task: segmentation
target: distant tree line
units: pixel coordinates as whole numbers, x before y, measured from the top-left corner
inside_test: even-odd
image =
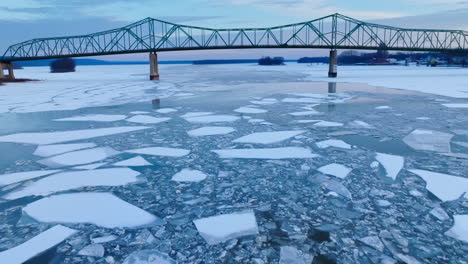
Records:
[[[52,73],[58,73],[71,72],[75,72],[75,66],[76,68],[75,62],[73,59],[69,58],[63,58],[52,61],[50,64],[50,69]]]
[[[282,57],[274,57],[272,58],[268,56],[266,57],[262,57],[262,58],[258,60],[258,64],[261,65],[284,65],[284,58]]]

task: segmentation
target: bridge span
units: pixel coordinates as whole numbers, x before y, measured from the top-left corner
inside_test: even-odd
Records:
[[[14,78],[11,62],[18,61],[74,57],[94,56],[135,53],[150,53],[150,79],[155,80],[159,79],[157,52],[191,50],[226,49],[279,48],[307,48],[330,49],[330,64],[329,77],[337,77],[337,49],[349,49],[372,50],[381,49],[399,51],[454,52],[468,52],[468,31],[458,30],[414,29],[388,26],[364,22],[339,14],[333,14],[328,16],[305,22],[280,26],[261,28],[249,28],[217,29],[177,24],[151,18],[147,18],[124,27],[86,35],[71,36],[34,39],[12,45],[8,48],[0,59],[0,78]],[[4,74],[3,68],[8,68],[9,75]]]

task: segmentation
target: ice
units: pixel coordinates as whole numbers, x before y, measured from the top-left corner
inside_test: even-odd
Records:
[[[321,141],[316,143],[317,147],[321,148],[322,149],[330,147],[340,148],[347,149],[351,149],[351,145],[350,145],[345,142],[341,140],[324,140],[326,141]]]
[[[361,242],[371,247],[376,249],[381,252],[383,252],[385,247],[384,245],[378,236],[367,236],[369,237],[364,237],[359,239]]]
[[[454,226],[444,233],[446,235],[454,238],[465,242],[468,243],[468,215],[454,215]]]
[[[19,190],[6,194],[4,198],[11,200],[33,195],[36,196],[40,195],[45,196],[56,192],[74,189],[89,186],[119,186],[133,183],[138,181],[137,176],[141,174],[128,168],[111,168],[107,169],[90,170],[80,171],[75,171],[58,173],[39,180],[30,184]]]
[[[91,241],[94,243],[106,243],[117,239],[118,237],[114,235],[108,235],[106,236],[91,238]]]
[[[40,145],[47,144],[51,144],[78,140],[94,138],[98,137],[130,132],[147,129],[150,127],[140,126],[126,126],[122,127],[118,127],[102,128],[95,129],[75,130],[55,132],[29,133],[21,133],[3,136],[0,136],[0,142],[10,142],[17,143],[36,144]]]
[[[153,215],[131,204],[124,201],[110,193],[90,192],[84,192],[80,193],[72,193],[55,195],[38,200],[29,204],[23,208],[23,212],[38,221],[49,223],[71,223],[75,224],[82,223],[88,223],[107,228],[134,228],[151,224],[160,219]]]
[[[61,170],[36,170],[38,171],[19,172],[0,175],[0,186],[2,186],[20,182],[51,174],[59,172]]]
[[[239,117],[230,115],[204,115],[200,116],[186,117],[185,120],[192,123],[203,123],[222,122],[233,122],[240,119]]]
[[[263,98],[265,99],[257,100],[253,100],[249,102],[253,104],[265,105],[269,105],[274,104],[278,102],[278,100],[273,98]]]
[[[164,114],[175,112],[179,111],[178,110],[173,108],[163,108],[156,110],[156,112]]]
[[[187,112],[187,113],[179,117],[184,118],[186,118],[202,116],[211,115],[215,113],[212,112]]]
[[[0,252],[0,263],[9,264],[18,264],[25,263],[26,261],[59,244],[69,237],[76,233],[77,231],[66,227],[61,225],[57,225],[41,233],[27,241],[13,248]]]
[[[135,115],[146,114],[150,114],[150,112],[144,111],[133,111],[129,113]]]
[[[141,156],[137,156],[137,157],[132,158],[118,162],[113,164],[113,166],[122,166],[126,167],[139,166],[151,166],[153,165],[142,157]]]
[[[452,103],[454,104],[442,104],[442,105],[447,107],[450,108],[468,108],[468,104],[464,104],[460,103],[461,104]]]
[[[222,135],[231,133],[236,130],[235,129],[231,127],[221,127],[210,126],[206,127],[203,127],[196,129],[191,130],[186,133],[191,136],[201,136],[218,135]]]
[[[375,109],[379,110],[390,109],[392,108],[389,106],[377,106],[379,107],[375,107]]]
[[[126,118],[126,116],[124,115],[116,115],[96,114],[89,114],[91,115],[87,115],[75,116],[67,118],[56,119],[53,121],[86,121],[105,122],[112,122],[122,120]]]
[[[172,178],[173,181],[182,182],[199,182],[205,179],[206,179],[207,175],[200,171],[198,170],[184,169],[179,172],[175,174]]]
[[[82,170],[93,170],[103,166],[107,164],[107,163],[102,162],[100,163],[94,163],[85,165],[77,166],[76,166],[71,169]]]
[[[416,129],[404,138],[403,141],[408,145],[414,149],[419,150],[433,151],[438,152],[442,152],[446,153],[451,152],[450,142],[453,135],[447,133],[435,131],[420,129]]]
[[[166,254],[160,252],[156,250],[138,250],[140,251],[135,251],[130,254],[124,261],[123,264],[175,264],[176,262]]]
[[[298,120],[295,122],[303,124],[311,123],[314,123],[322,121],[323,120]]]
[[[56,155],[72,151],[83,149],[96,147],[96,144],[92,143],[79,143],[75,144],[67,144],[45,145],[39,145],[33,154],[37,156],[43,157],[47,157]]]
[[[115,155],[119,154],[119,152],[111,148],[107,147],[96,148],[76,151],[62,154],[45,159],[39,160],[38,163],[42,164],[47,166],[56,168],[57,167],[70,166],[91,163],[102,160]]]
[[[235,238],[248,235],[254,235],[258,233],[258,227],[254,212],[250,209],[249,211],[236,213],[218,215],[199,219],[193,221],[200,235],[205,239],[208,244],[213,245]]]
[[[430,211],[430,214],[441,221],[446,221],[450,219],[449,215],[445,212],[445,210],[440,207],[436,207]]]
[[[344,125],[342,123],[334,122],[325,121],[321,121],[319,122],[314,124],[314,126],[321,127],[340,127]]]
[[[147,147],[149,148],[144,148],[129,150],[125,151],[125,152],[137,154],[141,154],[157,156],[179,157],[181,157],[189,154],[190,150],[174,148],[160,147]]]
[[[292,131],[284,131],[266,132],[262,132],[254,133],[241,137],[237,139],[233,140],[233,142],[240,143],[245,143],[266,144],[270,144],[280,142],[296,136],[302,134],[306,132],[305,130],[299,130],[295,131],[291,130]]]
[[[319,115],[323,114],[317,111],[311,110],[313,111],[307,111],[295,112],[289,113],[290,115],[295,116],[300,116],[315,115]]]
[[[386,175],[394,180],[395,180],[397,176],[403,167],[404,165],[404,158],[400,156],[385,154],[381,153],[377,153],[376,155],[376,159],[385,169],[387,174]]]
[[[288,98],[290,97],[282,99],[282,102],[291,103],[322,103],[325,102],[321,99],[309,98]]]
[[[126,121],[135,123],[146,124],[155,124],[167,121],[171,119],[172,118],[159,118],[151,116],[145,115],[136,115],[126,120]]]
[[[353,170],[343,165],[335,163],[333,163],[320,167],[318,170],[323,173],[329,175],[330,175],[343,179]]]
[[[357,120],[353,120],[355,121],[350,122],[350,125],[354,127],[369,129],[371,129],[375,128],[375,127],[363,121]]]
[[[104,247],[100,244],[91,244],[81,249],[78,253],[78,255],[94,257],[103,257],[104,255]]]
[[[234,110],[234,111],[239,113],[256,114],[265,113],[269,111],[262,109],[261,109],[250,107],[241,107]]]
[[[279,264],[311,264],[313,260],[313,256],[309,254],[304,253],[300,251],[294,247],[290,246],[282,246],[280,250],[280,257]]]
[[[423,170],[415,169],[409,170],[409,171],[419,176],[425,180],[427,184],[426,187],[427,189],[441,200],[444,201],[448,201],[458,199],[463,193],[468,192],[468,178],[460,177],[439,173]]]
[[[294,147],[282,147],[284,148],[279,148],[245,149],[232,149],[216,150],[212,151],[216,153],[222,158],[229,158],[252,159],[281,159],[314,158],[319,156],[317,154],[313,154],[308,148]]]

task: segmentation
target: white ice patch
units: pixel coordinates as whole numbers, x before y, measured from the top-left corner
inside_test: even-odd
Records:
[[[387,177],[389,177],[395,180],[397,176],[403,167],[404,165],[404,158],[400,156],[385,154],[381,153],[377,153],[376,156],[376,160],[385,168]]]
[[[363,128],[367,129],[371,129],[375,128],[375,127],[363,121],[357,120],[353,120],[355,121],[350,122],[350,125],[353,127]]]
[[[107,163],[102,162],[100,163],[94,163],[85,165],[77,166],[76,166],[71,169],[82,170],[93,170],[103,166],[107,164]]]
[[[32,183],[19,190],[9,193],[4,196],[5,199],[12,200],[28,196],[39,196],[37,195],[45,196],[56,192],[75,189],[83,187],[96,186],[119,186],[133,183],[138,181],[137,176],[141,174],[128,168],[111,168],[107,169],[91,170],[64,172],[52,175]]]
[[[348,174],[353,170],[341,164],[332,163],[319,168],[318,170],[323,173],[325,174],[334,176],[342,179],[346,178]]]
[[[92,163],[98,161],[100,161],[109,157],[119,154],[119,152],[111,148],[107,147],[96,148],[76,151],[62,154],[37,161],[39,163],[51,167],[56,168],[66,166],[72,166],[76,165]]]
[[[45,145],[39,145],[33,154],[37,156],[43,157],[47,157],[56,155],[72,151],[89,148],[93,148],[97,145],[93,143],[80,143],[76,144],[67,144]]]
[[[125,126],[123,127],[119,127],[101,128],[95,129],[77,130],[54,132],[30,133],[25,133],[13,134],[4,136],[0,136],[0,142],[26,143],[27,144],[36,144],[40,145],[45,144],[51,144],[78,140],[87,139],[123,133],[136,131],[150,128],[149,127],[139,126]]]
[[[334,122],[325,121],[321,121],[319,122],[314,124],[314,126],[321,127],[340,127],[344,125],[342,123]]]
[[[408,145],[414,149],[447,153],[451,152],[450,142],[453,135],[447,133],[436,131],[427,130],[421,129],[416,129],[404,138],[403,141]]]
[[[309,98],[288,98],[290,97],[282,99],[282,102],[291,103],[315,103],[319,104],[325,102],[321,99]]]
[[[171,119],[172,118],[159,118],[151,116],[145,115],[136,115],[126,120],[126,121],[135,123],[146,124],[155,124],[167,121]]]
[[[122,166],[126,167],[139,166],[149,166],[153,165],[142,157],[141,156],[137,156],[137,157],[132,158],[118,162],[113,164],[113,166]]]
[[[156,110],[156,112],[164,114],[175,112],[179,111],[178,110],[173,108],[163,108]]]
[[[330,147],[340,148],[347,149],[351,149],[351,145],[350,145],[345,142],[341,140],[327,140],[319,142],[316,143],[317,147],[321,148],[322,149]]]
[[[126,118],[126,116],[124,115],[116,115],[96,114],[89,114],[91,115],[87,115],[75,116],[67,118],[56,119],[53,121],[86,121],[105,122],[112,122],[122,120]]]
[[[207,175],[199,170],[184,169],[179,172],[175,174],[172,178],[173,181],[182,182],[199,182],[205,179],[206,179]]]
[[[128,153],[141,154],[157,156],[180,157],[190,154],[190,150],[174,148],[160,147],[150,147],[146,148],[143,148],[130,150],[124,151]]]
[[[281,148],[273,148],[251,149],[235,149],[215,150],[211,150],[218,154],[222,158],[229,158],[252,159],[281,159],[314,158],[319,156],[311,152],[309,148],[293,147],[285,147]]]
[[[187,117],[185,118],[188,122],[195,123],[203,123],[222,122],[233,122],[240,119],[239,117],[230,115],[204,115],[202,116]]]
[[[446,235],[451,237],[465,242],[468,243],[468,215],[454,215],[454,224],[452,228],[445,232],[445,236]]]
[[[452,103],[454,104],[442,104],[442,105],[447,107],[450,108],[468,108],[468,104],[458,104]]]
[[[303,124],[311,123],[314,123],[322,121],[323,120],[298,120],[295,122]]]
[[[390,109],[392,108],[389,106],[377,106],[379,107],[375,107],[375,109],[379,110]]]
[[[468,192],[468,179],[463,177],[459,177],[445,174],[422,170],[413,169],[409,171],[421,177],[427,183],[426,188],[441,200],[444,201],[449,201],[457,199],[466,192]]]
[[[267,110],[261,109],[250,107],[241,107],[236,109],[233,111],[240,113],[253,114],[257,114],[269,112]]]
[[[27,241],[17,246],[7,250],[0,252],[0,263],[9,264],[19,264],[23,263],[32,258],[39,255],[45,251],[49,249],[54,247],[62,242],[69,237],[76,233],[77,231],[66,227],[61,225],[57,225],[41,233]]]
[[[184,118],[186,118],[202,116],[211,115],[215,113],[212,112],[187,112],[187,113],[179,117]]]
[[[203,127],[196,129],[188,131],[188,135],[193,136],[203,136],[218,135],[222,135],[231,133],[236,130],[235,129],[231,127],[220,127],[211,126],[207,127]]]
[[[280,142],[285,140],[296,136],[306,132],[305,130],[299,130],[295,131],[284,131],[266,132],[262,132],[254,133],[241,137],[237,139],[233,140],[233,142],[238,143],[245,143],[266,144],[270,144]]]
[[[23,212],[40,222],[53,223],[71,223],[75,224],[82,223],[88,223],[107,228],[134,228],[150,224],[157,220],[155,216],[127,202],[122,200],[110,193],[75,193],[55,195],[41,199],[29,204],[23,208]]]
[[[225,214],[198,219],[193,221],[200,235],[205,239],[208,244],[213,245],[235,238],[248,235],[254,235],[258,233],[258,227],[254,212],[251,209],[250,211],[238,213]]]
[[[61,171],[59,170],[39,170],[37,171],[19,172],[0,175],[0,186],[2,186],[11,184],[28,180],[43,176],[52,174]]]
[[[144,111],[133,111],[129,113],[135,115],[146,114],[150,114],[150,112]]]

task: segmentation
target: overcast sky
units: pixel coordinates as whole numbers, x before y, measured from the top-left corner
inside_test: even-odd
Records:
[[[131,0],[18,0],[0,0],[0,24],[2,35],[0,39],[0,53],[4,52],[9,45],[33,38],[91,33],[126,25],[147,17],[151,17],[178,23],[219,28],[224,27],[251,27],[270,26],[305,21],[335,13],[339,13],[362,20],[405,27],[460,29],[468,29],[468,1],[458,0],[299,0]],[[277,55],[292,58],[325,54],[324,51],[310,50],[247,50],[239,51],[174,52],[161,54],[161,59],[182,59],[245,58],[264,55]],[[105,57],[107,59],[141,60],[145,54]]]

